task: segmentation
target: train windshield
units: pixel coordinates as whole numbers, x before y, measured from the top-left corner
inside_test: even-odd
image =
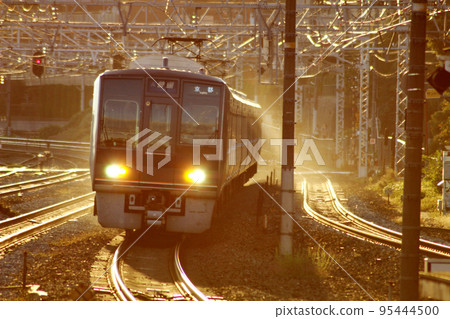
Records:
[[[103,108],[101,126],[100,145],[109,146],[125,146],[128,139],[139,133],[139,124],[140,104],[142,92],[142,80],[133,80],[105,79],[103,87]]]
[[[152,130],[160,133],[166,135],[170,135],[171,115],[172,111],[172,107],[170,104],[152,103],[149,110],[148,115],[148,127]]]
[[[183,107],[181,119],[180,139],[180,143],[192,143],[193,139],[213,139],[218,138],[218,126],[220,99],[220,87],[216,86],[190,83],[185,83],[183,94]]]

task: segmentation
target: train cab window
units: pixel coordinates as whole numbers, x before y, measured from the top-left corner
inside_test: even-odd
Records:
[[[193,139],[214,139],[219,137],[218,132],[219,132],[218,121],[219,117],[220,95],[220,88],[217,86],[189,83],[185,83],[183,97],[180,134],[180,143],[192,143]]]
[[[135,101],[110,99],[104,102],[102,134],[101,135],[103,144],[107,146],[114,146],[125,145],[126,141],[133,136],[138,133],[138,105]]]
[[[171,131],[170,127],[171,125],[172,105],[168,104],[158,103],[151,103],[150,108],[145,110],[146,124],[148,128],[152,130],[168,136],[170,135]]]
[[[142,98],[143,81],[136,79],[104,79],[102,86],[102,112],[100,124],[100,145],[111,147],[112,146],[125,147],[127,140],[139,133],[140,102]]]

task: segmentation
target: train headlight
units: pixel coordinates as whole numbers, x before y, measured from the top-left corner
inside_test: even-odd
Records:
[[[106,167],[105,172],[107,177],[112,178],[116,178],[123,177],[126,173],[127,171],[125,167],[117,165],[110,165]]]
[[[201,183],[205,180],[206,176],[205,172],[204,171],[200,169],[195,169],[197,170],[193,170],[187,171],[186,175],[185,175],[187,180],[190,182],[195,183]]]

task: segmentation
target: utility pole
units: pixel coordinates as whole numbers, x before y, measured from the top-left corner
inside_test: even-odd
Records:
[[[284,69],[283,108],[283,128],[282,137],[283,141],[282,154],[281,189],[281,204],[285,211],[281,216],[280,237],[280,255],[285,256],[292,255],[292,232],[293,224],[292,217],[294,213],[294,146],[291,142],[294,140],[295,122],[295,74],[296,37],[295,23],[296,19],[296,0],[286,0],[285,27]]]
[[[7,123],[6,136],[10,137],[11,135],[11,75],[7,75],[6,78],[6,84],[7,88],[6,97],[6,111]]]
[[[409,49],[408,96],[408,101],[406,113],[406,140],[403,209],[401,264],[401,276],[400,280],[401,288],[401,300],[419,300],[419,256],[420,220],[421,186],[421,165],[423,130],[423,113],[425,97],[424,90],[424,84],[426,33],[427,0],[413,0],[412,7]]]
[[[80,111],[83,112],[85,108],[84,109],[85,93],[85,79],[84,74],[81,74],[80,81]]]

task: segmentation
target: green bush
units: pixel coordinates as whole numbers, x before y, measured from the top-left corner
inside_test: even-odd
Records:
[[[434,187],[437,192],[441,190],[439,188],[437,185],[442,179],[442,165],[441,152],[437,151],[430,156],[423,155],[422,160],[423,165],[422,172],[424,181],[429,181]]]
[[[325,252],[320,249],[311,249],[306,248],[295,252],[292,256],[277,256],[277,261],[281,266],[286,275],[295,278],[299,279],[303,278],[320,277],[325,276],[332,264],[332,260]]]

